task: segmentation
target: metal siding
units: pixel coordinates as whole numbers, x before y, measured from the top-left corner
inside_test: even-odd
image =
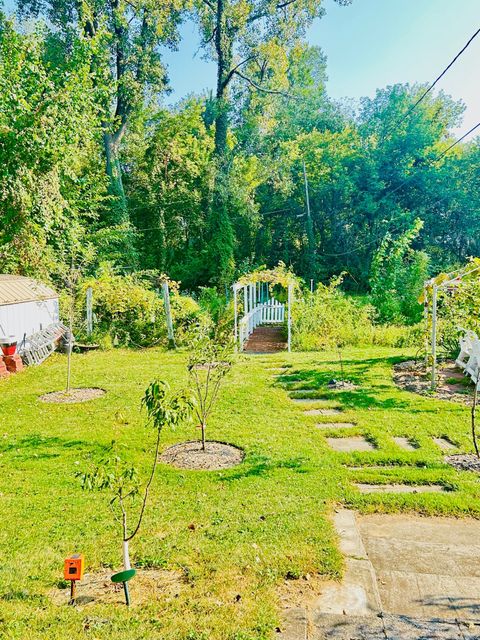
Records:
[[[16,304],[0,305],[0,336],[14,336],[19,343],[23,340],[24,335],[29,336],[38,331],[45,328],[54,322],[59,322],[59,310],[58,299],[52,299],[43,301],[18,303]]]
[[[0,274],[0,305],[41,300],[54,299],[58,297],[54,290],[42,283],[33,279],[20,276],[16,276]]]

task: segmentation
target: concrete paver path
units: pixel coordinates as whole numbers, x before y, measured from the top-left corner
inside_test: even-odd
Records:
[[[285,631],[279,636],[286,640],[322,640],[326,639],[347,640],[417,640],[480,640],[480,521],[468,519],[432,518],[401,514],[397,515],[374,514],[362,516],[350,510],[342,509],[335,514],[335,524],[340,540],[340,547],[347,563],[343,582],[326,582],[319,598],[307,609],[297,608],[292,611],[290,624],[287,612]]]

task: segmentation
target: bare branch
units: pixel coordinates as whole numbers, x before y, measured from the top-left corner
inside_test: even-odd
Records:
[[[249,25],[257,20],[270,15],[269,12],[264,11],[252,15],[246,20]],[[287,7],[292,4],[298,1],[296,0],[287,0],[284,2],[279,3],[275,6],[275,10],[280,10]]]
[[[270,89],[265,88],[258,84],[253,80],[236,69],[235,74],[237,75],[249,83],[253,87],[258,90],[268,94],[279,95],[289,98],[294,98],[293,95],[282,91]]]
[[[209,1],[211,0],[203,0],[204,4],[208,6],[211,10],[213,12],[215,12],[215,8],[212,2]]]
[[[230,70],[226,78],[223,83],[223,86],[226,87],[232,78],[233,76],[240,67],[252,60],[256,58],[256,56],[252,55],[247,58],[239,63],[233,68]]]

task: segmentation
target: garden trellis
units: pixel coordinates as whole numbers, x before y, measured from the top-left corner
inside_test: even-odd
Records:
[[[276,269],[268,270],[266,269],[255,271],[242,277],[233,286],[234,308],[234,326],[235,346],[242,351],[248,339],[258,325],[284,324],[286,315],[288,336],[287,343],[288,352],[291,352],[291,330],[292,326],[291,311],[295,289],[298,285],[298,281],[294,274],[287,270],[284,264],[280,264]],[[272,293],[272,287],[277,285],[287,289],[287,300],[286,304],[276,300]],[[243,300],[243,316],[239,319],[239,302],[241,296]]]
[[[480,274],[480,264],[471,268],[465,268],[445,274],[441,274],[435,278],[425,281],[424,286],[423,300],[424,306],[425,338],[425,364],[427,369],[429,355],[431,355],[431,386],[432,390],[436,388],[437,362],[438,295],[440,291],[455,290],[465,278],[470,276],[475,273]],[[431,305],[431,322],[430,341],[428,335],[429,333],[430,307]]]

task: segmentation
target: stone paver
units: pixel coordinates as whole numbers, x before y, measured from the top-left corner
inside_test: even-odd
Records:
[[[394,437],[393,439],[398,446],[405,450],[410,451],[415,451],[417,447],[415,447],[412,443],[409,438],[405,437]]]
[[[326,438],[326,439],[330,447],[336,451],[342,452],[365,451],[371,451],[375,450],[374,445],[363,437],[359,436],[354,437]]]
[[[444,492],[445,488],[441,485],[417,485],[395,484],[375,484],[357,483],[356,486],[359,489],[360,493],[366,494],[377,493],[394,493],[398,494],[413,493],[435,493]]]
[[[320,402],[322,402],[322,398],[310,398],[312,397],[306,398],[297,398],[292,397],[291,400],[297,404],[306,405],[313,404],[317,404]]]
[[[306,410],[304,413],[305,415],[310,416],[316,416],[320,415],[329,416],[338,415],[342,413],[342,409],[330,408],[314,408],[316,409]]]
[[[457,447],[447,439],[442,437],[433,437],[432,439],[433,441],[438,447],[444,451],[451,451],[457,449]]]
[[[327,422],[323,423],[317,423],[314,425],[318,428],[323,429],[340,429],[351,428],[356,426],[356,424],[347,422]]]
[[[301,388],[297,389],[288,389],[288,393],[291,395],[292,394],[305,393],[314,393],[318,391],[317,389],[313,388]]]

